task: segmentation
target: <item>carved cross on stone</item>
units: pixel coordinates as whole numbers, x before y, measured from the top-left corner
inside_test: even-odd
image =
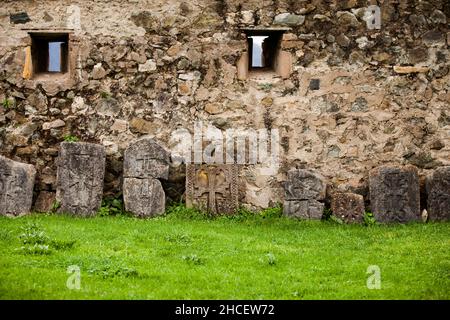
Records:
[[[60,146],[60,151],[58,159],[57,180],[57,189],[56,198],[61,204],[59,211],[82,216],[88,216],[95,215],[101,204],[105,165],[105,151],[103,146],[94,144],[81,142],[73,143],[63,142]]]
[[[219,211],[217,205],[216,197],[219,195],[223,197],[229,192],[230,188],[227,184],[225,180],[225,174],[222,168],[214,167],[210,166],[205,169],[200,170],[197,177],[199,184],[195,191],[195,195],[200,198],[206,194],[208,199],[207,204],[207,208],[208,212],[212,212],[216,213]]]
[[[186,168],[187,172],[186,179],[186,203],[189,208],[194,206],[213,214],[226,213],[231,214],[238,208],[238,185],[237,183],[238,169],[236,165],[225,165],[187,164]]]

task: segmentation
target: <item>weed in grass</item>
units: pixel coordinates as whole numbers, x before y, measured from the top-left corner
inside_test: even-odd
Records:
[[[277,261],[275,256],[274,254],[269,252],[264,256],[265,257],[259,260],[264,264],[271,266],[272,266],[276,265]]]
[[[188,244],[192,242],[191,237],[190,239],[189,235],[183,233],[181,234],[170,234],[165,236],[165,240],[172,243],[181,244]]]
[[[108,278],[123,277],[127,278],[134,277],[138,277],[140,276],[138,271],[132,268],[114,265],[107,265],[97,268],[95,267],[90,269],[89,268],[87,272],[92,275],[97,275],[103,278],[104,279]]]
[[[65,250],[72,249],[74,246],[76,242],[76,240],[71,240],[67,241],[63,240],[51,240],[50,242],[50,246],[55,249],[58,250]]]
[[[18,238],[23,245],[18,250],[26,254],[48,254],[52,253],[51,248],[58,250],[66,250],[72,248],[76,242],[71,240],[69,241],[51,239],[39,225],[33,222],[31,222],[21,227],[21,233]]]
[[[0,240],[4,241],[8,241],[12,239],[13,238],[12,235],[12,231],[8,230],[6,230],[0,229]]]
[[[190,254],[188,255],[184,255],[182,256],[182,260],[186,261],[189,264],[197,265],[201,265],[203,264],[203,260],[195,254]]]
[[[32,255],[48,255],[52,253],[52,252],[48,245],[44,245],[35,243],[36,244],[22,246],[16,250],[20,252],[20,253]]]
[[[19,236],[20,241],[25,245],[36,245],[34,244],[40,245],[48,243],[50,239],[49,238],[41,228],[37,224],[33,223],[29,223],[22,227],[21,228],[22,233]]]
[[[206,213],[196,208],[188,208],[182,203],[174,203],[170,205],[169,205],[167,209],[166,210],[166,217],[169,218],[193,220],[204,220],[205,218],[209,218],[212,216],[210,216]]]

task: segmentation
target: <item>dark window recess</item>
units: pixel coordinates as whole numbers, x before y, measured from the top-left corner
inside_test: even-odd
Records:
[[[46,73],[65,73],[68,69],[68,34],[31,34],[32,44],[31,50],[32,54],[33,70],[33,74]]]
[[[31,21],[31,20],[26,12],[19,12],[21,13],[11,14],[10,17],[10,22],[16,24],[23,24],[28,22]]]
[[[311,79],[310,82],[309,86],[310,90],[319,90],[320,88],[320,79]]]
[[[274,67],[280,45],[280,42],[283,32],[279,31],[260,30],[247,31],[248,48],[249,56],[249,70],[274,70]]]

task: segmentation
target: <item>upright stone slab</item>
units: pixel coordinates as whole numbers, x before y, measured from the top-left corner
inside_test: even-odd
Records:
[[[426,181],[427,197],[427,206],[428,216],[430,220],[438,221],[441,220],[450,220],[450,166],[444,166],[436,169],[432,174],[428,176]]]
[[[380,166],[370,171],[369,178],[370,201],[372,211],[376,220],[382,222],[404,222],[421,220],[420,207],[420,200],[419,181],[417,168],[411,165],[406,166]]]
[[[213,214],[233,214],[238,208],[238,201],[239,197],[238,190],[238,165],[234,164],[186,164],[186,203],[187,207],[195,207]]]
[[[103,146],[96,144],[80,142],[61,142],[57,165],[57,189],[56,198],[60,205],[59,211],[81,216],[92,216],[96,214],[101,204],[103,192],[103,185],[105,166],[105,150]]]
[[[364,199],[362,195],[351,193],[344,193],[338,192],[332,195],[331,207],[333,215],[341,219],[347,223],[359,223],[363,222],[363,218],[365,210]]]
[[[326,192],[326,182],[325,178],[316,172],[310,170],[300,169],[294,169],[289,171],[288,172],[288,180],[284,183],[285,195],[285,199],[283,207],[283,212],[285,215],[307,219],[321,219],[323,215],[324,205],[321,201],[325,200]]]
[[[157,178],[168,179],[170,157],[170,153],[153,138],[145,137],[134,142],[125,150],[124,157],[124,177],[151,178]]]
[[[300,169],[296,169],[288,171],[288,180],[285,184],[285,200],[305,200],[309,199],[320,200],[324,200],[326,195],[326,182],[325,178],[321,175],[315,172],[310,170]]]
[[[35,180],[36,171],[33,165],[17,162],[0,155],[0,214],[10,216],[15,216],[27,213],[30,211],[32,203],[34,182]]]
[[[154,139],[146,137],[139,140],[133,143],[125,150],[124,157],[124,175],[123,192],[125,207],[126,210],[131,212],[139,217],[151,217],[165,212],[165,194],[159,178],[167,179],[169,170],[170,156],[169,152],[165,149]]]

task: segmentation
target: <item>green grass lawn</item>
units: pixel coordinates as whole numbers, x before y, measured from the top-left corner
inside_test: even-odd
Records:
[[[194,216],[189,218],[177,213],[157,218],[144,220],[121,216],[82,218],[59,215],[32,215],[14,219],[0,217],[0,299],[450,299],[450,223],[437,223],[382,226],[345,225],[324,221],[302,221],[285,218],[244,217],[207,219]],[[366,282],[368,277],[367,268],[371,265],[378,265],[381,271],[381,289],[367,289]],[[71,290],[65,285],[71,274],[66,271],[72,265],[79,266],[81,273],[80,290]]]

